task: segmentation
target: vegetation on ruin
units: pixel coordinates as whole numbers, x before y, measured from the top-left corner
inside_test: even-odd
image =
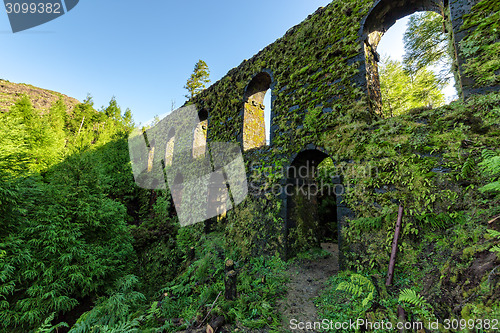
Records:
[[[14,99],[9,92],[0,114],[0,330],[7,332],[167,332],[201,329],[222,317],[228,330],[279,332],[283,324],[278,303],[286,297],[287,269],[303,260],[315,260],[326,254],[313,248],[318,245],[316,221],[305,214],[312,207],[302,198],[295,198],[296,229],[284,234],[284,200],[272,193],[272,186],[287,181],[283,172],[306,147],[319,147],[329,154],[318,167],[325,175],[340,175],[346,190],[342,201],[354,214],[347,219],[335,222],[342,226],[340,249],[343,271],[332,277],[315,301],[320,317],[339,322],[354,318],[397,322],[399,306],[404,310],[408,319],[429,322],[439,319],[500,319],[499,261],[500,257],[500,92],[485,92],[443,106],[438,103],[408,104],[405,112],[389,111],[392,117],[383,118],[371,112],[365,91],[351,81],[359,72],[359,23],[373,5],[372,0],[335,2],[319,10],[275,42],[187,102],[208,110],[208,140],[236,142],[244,123],[240,116],[245,88],[254,76],[265,69],[273,73],[274,117],[277,132],[272,145],[244,152],[249,182],[256,186],[245,200],[221,218],[212,220],[208,231],[202,222],[181,229],[169,190],[149,190],[136,187],[131,169],[127,138],[134,126],[130,110],[122,111],[115,99],[98,111],[89,97],[80,104],[52,92],[48,108],[26,90]],[[481,0],[466,17],[462,29],[471,31],[459,45],[459,52],[472,56],[465,64],[465,75],[474,78],[479,89],[498,86],[499,56],[498,0]],[[393,285],[384,285],[399,204],[405,207]],[[224,299],[224,262],[233,259],[237,277],[238,298],[231,300]],[[0,84],[15,90],[15,85],[1,79]],[[287,250],[299,259],[287,260]],[[322,180],[335,184],[331,176]]]

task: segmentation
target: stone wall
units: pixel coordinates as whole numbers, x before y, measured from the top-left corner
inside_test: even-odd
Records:
[[[357,154],[362,149],[353,137],[352,127],[359,127],[361,131],[371,131],[370,124],[379,119],[380,93],[377,89],[378,80],[376,47],[381,36],[400,18],[418,11],[429,10],[439,12],[445,16],[447,26],[451,28],[456,56],[456,77],[463,99],[475,93],[498,91],[500,86],[497,77],[484,82],[465,67],[478,59],[477,53],[461,51],[462,42],[474,33],[487,34],[488,30],[481,26],[481,22],[496,16],[499,9],[494,0],[482,0],[479,5],[487,4],[490,11],[480,15],[472,9],[475,1],[466,0],[442,1],[418,0],[360,0],[334,1],[325,7],[321,7],[304,21],[288,30],[286,34],[237,67],[232,69],[221,79],[187,103],[196,105],[197,109],[207,112],[207,140],[217,142],[239,142],[244,153],[250,184],[250,193],[255,197],[263,197],[277,208],[273,214],[281,219],[284,226],[289,217],[286,208],[287,196],[273,196],[270,189],[273,184],[285,184],[287,180],[282,171],[292,164],[295,156],[309,147],[319,147],[338,164],[347,161],[353,164],[353,156],[360,161],[370,156]],[[262,102],[267,88],[271,88],[272,99],[271,122],[271,139],[268,146],[265,141],[265,135]],[[461,29],[468,13],[477,14],[466,29]],[[347,217],[353,214],[339,201],[339,206],[343,216]],[[497,38],[492,45],[498,48],[499,43]],[[350,137],[350,141],[343,141],[341,136]]]

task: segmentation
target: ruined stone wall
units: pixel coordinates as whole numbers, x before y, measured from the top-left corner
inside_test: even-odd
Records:
[[[441,191],[442,187],[429,172],[452,160],[457,163],[463,159],[463,154],[455,141],[462,137],[451,134],[437,143],[425,135],[425,127],[437,129],[441,125],[440,120],[428,115],[416,120],[391,120],[379,125],[377,93],[370,90],[369,83],[378,81],[368,70],[375,68],[377,59],[375,50],[381,35],[398,19],[417,11],[430,10],[442,13],[448,20],[446,25],[452,29],[456,58],[458,83],[463,97],[499,90],[499,56],[498,1],[484,0],[477,3],[469,0],[439,1],[421,0],[335,1],[319,9],[272,44],[231,70],[221,79],[187,103],[207,112],[207,140],[215,142],[238,142],[244,154],[248,174],[250,196],[246,203],[230,212],[229,217],[236,221],[252,220],[254,231],[245,237],[241,235],[236,223],[228,225],[228,233],[233,232],[233,239],[243,239],[247,242],[267,240],[264,235],[275,234],[287,223],[287,195],[272,195],[272,184],[285,184],[287,180],[283,173],[298,153],[307,149],[324,151],[337,165],[350,165],[365,168],[370,160],[386,172],[396,172],[392,163],[406,165],[415,153],[423,155],[422,166],[415,178],[404,180],[406,170],[399,170],[396,179],[388,180],[385,173],[378,177],[362,177],[352,174],[351,181],[370,183],[368,187],[356,187],[351,194],[351,202],[361,202],[360,206],[347,208],[340,197],[338,215],[349,217],[354,210],[358,216],[372,216],[397,208],[396,200],[406,201],[409,206],[417,203],[419,195],[397,192],[396,188],[406,182],[431,184],[429,191]],[[271,144],[265,144],[261,102],[268,87],[272,91],[271,130]],[[453,117],[440,110],[441,116],[466,124],[475,122],[473,112],[463,116],[452,110]],[[284,239],[268,240],[261,246],[278,246]],[[478,37],[487,36],[491,43],[478,42]],[[478,66],[487,61],[492,72]],[[402,123],[416,132],[411,134],[404,129]],[[483,126],[480,120],[477,126]],[[491,142],[489,137],[484,142]]]

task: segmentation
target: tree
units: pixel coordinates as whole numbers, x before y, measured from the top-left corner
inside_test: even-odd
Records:
[[[444,104],[444,96],[441,90],[443,85],[434,72],[425,67],[421,68],[414,73],[406,71],[400,61],[393,60],[388,57],[383,59],[380,65],[380,76],[382,99],[382,113],[386,116],[392,116],[402,114],[411,109],[421,107],[436,107]]]
[[[0,122],[10,126],[20,126],[24,136],[22,141],[18,141],[14,144],[25,148],[27,153],[25,163],[28,170],[34,172],[40,172],[45,170],[50,166],[59,161],[64,147],[64,139],[65,135],[62,126],[63,119],[57,120],[57,114],[64,114],[65,107],[62,102],[54,104],[50,109],[48,115],[40,115],[33,106],[28,96],[24,95],[11,107],[9,113]],[[17,148],[9,151],[14,154],[9,157],[17,156],[21,158],[20,152],[23,150]],[[56,129],[52,126],[60,126]],[[15,136],[19,138],[19,133]],[[5,144],[8,144],[6,139]]]
[[[121,120],[121,109],[118,105],[116,100],[114,96],[113,96],[109,103],[108,107],[107,107],[103,110],[107,117],[116,120]]]
[[[191,98],[203,90],[210,81],[209,76],[210,73],[207,64],[203,60],[199,60],[196,64],[193,72],[187,82],[184,88],[188,90],[189,94],[184,96],[187,98]]]
[[[444,83],[448,82],[451,77],[453,57],[450,41],[450,36],[442,31],[444,30],[444,17],[434,12],[427,11],[414,14],[410,17],[407,29],[404,34],[403,40],[404,40],[405,53],[403,61],[404,67],[407,72],[415,73],[421,69],[431,66],[441,67],[442,69],[437,78]]]

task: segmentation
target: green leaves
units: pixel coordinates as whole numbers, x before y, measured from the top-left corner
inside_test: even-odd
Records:
[[[443,32],[444,26],[444,21],[442,16],[434,12],[428,11],[414,14],[410,18],[407,29],[404,34],[404,38],[405,53],[403,62],[406,71],[410,73],[415,73],[430,66],[440,66],[445,67],[444,72],[438,77],[442,83],[450,80],[451,64],[453,56],[450,52],[450,48],[448,47],[449,37]]]
[[[495,238],[498,240],[500,240],[500,232],[493,229],[488,229],[487,232],[488,233],[490,237]],[[500,244],[498,244],[494,246],[490,249],[491,252],[495,252],[500,254]]]
[[[424,319],[429,320],[434,319],[434,315],[432,313],[432,306],[428,303],[426,301],[421,295],[417,294],[415,290],[406,288],[400,292],[398,300],[401,303],[405,303],[413,305],[414,307],[411,312],[413,312],[422,317],[419,319]]]
[[[473,78],[477,86],[493,86],[500,82],[500,77],[499,73],[500,65],[500,28],[499,24],[500,20],[500,14],[498,0],[484,0],[478,2],[464,18],[464,23],[461,29],[464,30],[469,29],[468,34],[460,43],[460,52],[468,59],[464,65],[466,75]]]
[[[373,301],[376,291],[375,287],[370,279],[360,274],[351,274],[350,279],[352,281],[344,281],[338,284],[336,290],[340,290],[345,291],[357,297],[367,294],[362,301],[362,307],[367,307],[369,302]]]
[[[40,324],[52,312],[70,311],[78,305],[78,299],[102,290],[110,286],[126,269],[133,251],[129,232],[125,222],[125,209],[121,204],[101,195],[85,193],[72,194],[72,188],[34,182],[19,181],[16,205],[22,205],[26,210],[25,215],[14,215],[8,219],[0,218],[2,226],[8,231],[7,237],[3,237],[0,246],[2,253],[0,260],[0,305],[5,311],[2,315],[3,323],[20,327],[26,330]]]
[[[420,107],[432,108],[440,106],[444,104],[444,94],[441,92],[442,86],[436,75],[426,67],[419,69],[412,73],[405,70],[401,62],[388,58],[384,58],[380,65],[380,82],[382,97],[382,111],[385,116],[393,116],[403,114],[412,109]]]
[[[416,306],[422,307],[429,306],[428,304],[423,297],[417,294],[414,290],[407,288],[405,288],[405,289],[401,291],[398,301],[400,302],[404,302],[415,305]]]
[[[490,150],[485,149],[482,152],[483,161],[479,165],[484,175],[491,177],[493,181],[484,186],[478,189],[482,192],[487,192],[500,193],[500,156],[497,152]]]
[[[80,317],[75,325],[70,330],[71,333],[90,332],[98,331],[99,332],[136,332],[140,322],[138,318],[133,318],[132,311],[135,311],[139,305],[144,304],[146,299],[143,294],[134,290],[138,283],[138,278],[134,275],[125,275],[117,281],[109,297],[104,297],[99,300],[97,305],[91,310],[85,313]]]

